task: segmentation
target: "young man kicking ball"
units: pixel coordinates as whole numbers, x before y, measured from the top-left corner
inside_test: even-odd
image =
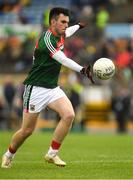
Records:
[[[41,110],[47,107],[57,112],[61,118],[54,132],[50,147],[47,153],[44,158],[48,162],[53,163],[59,166],[65,166],[66,164],[57,154],[62,143],[65,137],[68,133],[71,127],[74,117],[74,111],[72,105],[70,101],[63,91],[58,85],[58,79],[61,67],[63,65],[69,68],[86,76],[93,82],[90,70],[89,68],[85,68],[78,64],[68,57],[63,53],[65,39],[73,34],[84,26],[80,23],[70,27],[68,27],[69,21],[69,10],[59,7],[51,9],[49,16],[49,29],[43,33],[35,47],[33,61],[33,65],[27,77],[24,82],[25,88],[23,99],[23,119],[21,128],[14,134],[12,138],[8,149],[3,156],[1,168],[10,168],[12,160],[15,154],[18,149],[23,143],[33,132],[35,128],[37,121],[38,116]]]

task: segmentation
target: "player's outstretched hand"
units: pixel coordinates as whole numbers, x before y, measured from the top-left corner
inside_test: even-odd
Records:
[[[81,74],[85,75],[89,80],[90,78],[90,80],[94,85],[95,82],[93,78],[93,74],[92,70],[91,65],[86,66],[88,67],[83,67],[81,71],[80,70]]]

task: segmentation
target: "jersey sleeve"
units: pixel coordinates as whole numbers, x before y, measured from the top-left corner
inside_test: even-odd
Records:
[[[75,62],[71,59],[66,56],[60,49],[59,51],[54,54],[53,57],[54,59],[63,65],[69,68],[78,72],[80,72],[81,71],[83,67],[79,65],[79,64]]]
[[[74,25],[67,28],[65,32],[66,38],[72,36],[78,29],[79,31],[80,26],[77,24],[78,25]]]
[[[49,52],[51,57],[60,49],[57,47],[57,45],[56,41],[52,35],[53,34],[49,31],[47,31],[44,36],[44,40],[45,46],[48,51]]]

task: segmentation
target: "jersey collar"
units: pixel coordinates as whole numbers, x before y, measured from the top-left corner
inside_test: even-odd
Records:
[[[47,29],[51,32],[53,32],[51,33],[55,36],[57,36],[57,33],[54,31],[50,29],[52,28]]]
[[[65,37],[65,34],[60,36],[58,36],[56,32],[50,29],[52,28],[49,28],[48,30],[48,31],[52,32],[53,35],[59,38],[64,37]]]

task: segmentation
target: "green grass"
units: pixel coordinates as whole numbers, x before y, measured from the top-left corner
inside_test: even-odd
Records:
[[[11,169],[0,169],[0,179],[133,179],[133,137],[130,135],[98,135],[74,133],[70,133],[65,140],[63,144],[60,153],[60,157],[67,162],[67,166],[63,168],[64,167],[58,167],[52,164],[48,164],[44,162],[43,157],[47,150],[49,146],[52,137],[52,133],[44,132],[37,132],[30,137],[23,145],[18,151],[14,160],[13,165]],[[11,137],[12,133],[6,132],[0,132],[0,153],[1,157],[7,147]]]

